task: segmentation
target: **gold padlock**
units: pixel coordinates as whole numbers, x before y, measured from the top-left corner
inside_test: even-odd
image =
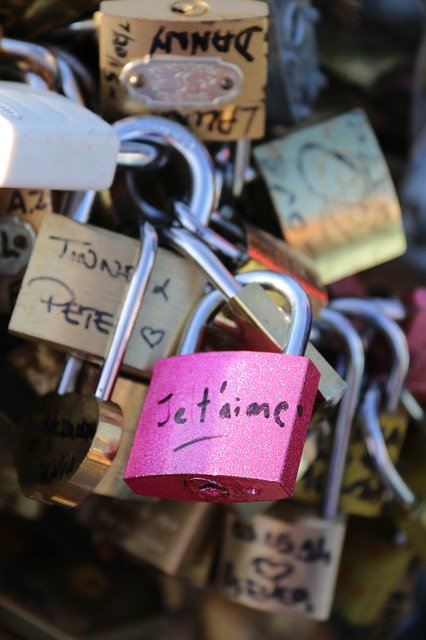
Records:
[[[109,120],[129,115],[160,112],[183,122],[203,140],[219,140],[260,139],[264,134],[266,77],[267,73],[267,47],[268,7],[266,3],[255,0],[234,0],[231,5],[227,0],[160,0],[150,5],[133,0],[101,2],[98,20],[100,47],[102,114]]]
[[[404,253],[406,246],[400,207],[387,165],[368,120],[362,111],[357,109],[317,124],[289,133],[285,138],[258,146],[254,149],[254,155],[271,196],[285,240],[313,259],[321,280],[327,284],[392,259]]]
[[[358,433],[352,441],[349,448],[346,464],[340,500],[340,507],[343,513],[371,517],[378,517],[383,510],[385,494],[384,487],[377,474],[368,454],[365,443]],[[301,502],[314,505],[318,504],[323,494],[326,479],[331,445],[331,438],[320,439],[318,456],[305,475],[296,486],[295,498]],[[392,462],[397,462],[403,443],[408,424],[408,414],[401,404],[395,412],[381,412],[380,423],[388,452]]]
[[[298,281],[303,286],[309,297],[314,319],[323,307],[327,304],[328,298],[326,289],[316,272],[314,263],[296,248],[278,239],[266,232],[251,225],[247,225],[247,261],[237,269],[238,274],[259,270],[270,270],[289,275]],[[271,290],[269,294],[276,303],[286,308],[283,304],[283,298]]]
[[[206,538],[210,536],[212,521],[216,513],[217,506],[205,503],[183,502],[165,500],[146,503],[130,503],[108,498],[91,497],[88,508],[84,507],[84,520],[97,534],[102,536],[108,543],[116,545],[137,560],[149,563],[167,574],[178,577],[195,562],[200,551],[205,549]]]
[[[136,260],[138,242],[130,238],[89,225],[84,225],[54,214],[46,214],[41,227],[16,303],[9,327],[11,332],[26,338],[45,342],[58,349],[74,352],[98,362],[106,355],[109,337]],[[202,294],[206,279],[185,260],[160,247],[156,256],[153,272],[124,358],[124,367],[137,374],[150,375],[156,361],[173,353],[191,307]]]
[[[335,612],[349,624],[364,627],[374,624],[397,584],[405,573],[415,554],[410,547],[398,545],[397,533],[388,520],[371,520],[355,517],[350,519],[341,560],[341,566],[337,584],[334,607]]]

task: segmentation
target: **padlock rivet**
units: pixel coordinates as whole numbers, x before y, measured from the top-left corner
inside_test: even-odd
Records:
[[[144,85],[144,79],[142,74],[138,73],[132,73],[132,75],[130,76],[128,81],[130,85],[134,88],[142,88]]]
[[[206,12],[209,8],[208,4],[205,2],[194,0],[178,0],[171,5],[171,9],[173,12],[183,14],[189,16],[197,16],[201,15]]]

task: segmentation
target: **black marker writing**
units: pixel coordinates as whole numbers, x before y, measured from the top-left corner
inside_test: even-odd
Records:
[[[32,278],[28,283],[28,286],[38,286],[41,290],[41,295],[39,301],[46,306],[47,313],[51,313],[53,309],[59,309],[66,323],[71,325],[80,326],[89,331],[93,327],[100,333],[109,335],[109,329],[115,325],[110,321],[114,319],[112,314],[94,307],[82,305],[77,302],[73,290],[63,282],[55,278],[47,277]]]

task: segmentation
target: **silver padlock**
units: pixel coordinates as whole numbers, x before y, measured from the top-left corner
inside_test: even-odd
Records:
[[[357,333],[343,316],[329,309],[324,309],[319,320],[337,334],[345,350],[347,359],[346,372],[347,390],[339,408],[335,430],[332,455],[328,476],[326,493],[320,516],[297,505],[279,502],[266,513],[249,520],[240,520],[231,514],[227,514],[218,573],[218,581],[221,592],[234,601],[261,610],[324,620],[329,617],[345,531],[345,519],[337,515],[339,495],[351,429],[361,387],[364,368],[364,355],[362,343]]]

